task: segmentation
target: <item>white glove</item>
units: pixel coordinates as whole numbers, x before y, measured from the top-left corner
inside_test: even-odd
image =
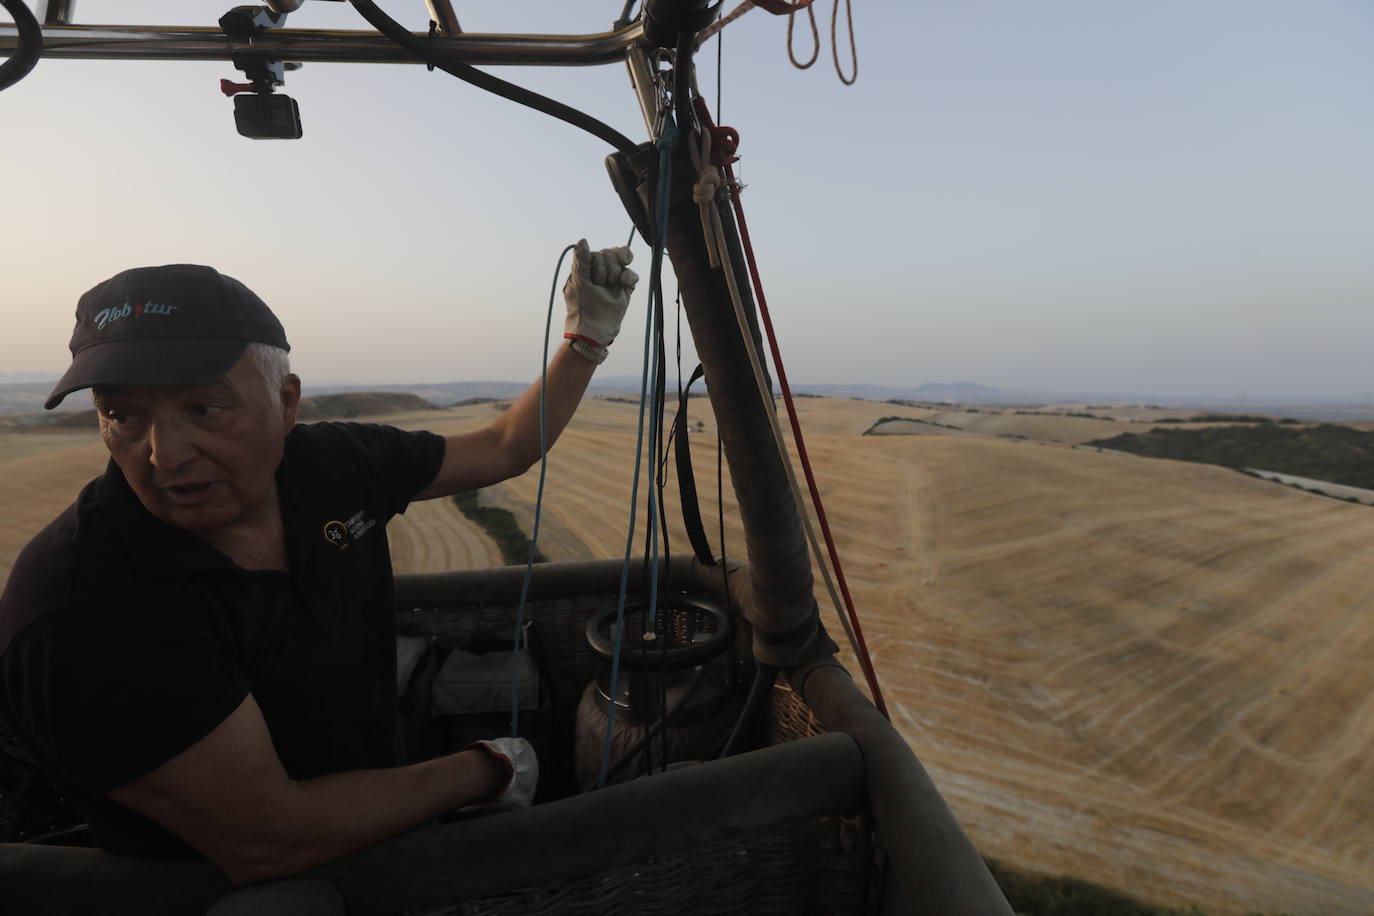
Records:
[[[520,808],[527,807],[531,804],[537,786],[539,773],[539,763],[533,747],[526,739],[504,737],[487,740],[479,740],[468,746],[472,749],[480,749],[506,764],[510,768],[511,774],[508,782],[496,797],[485,800],[489,804],[506,803]]]
[[[584,340],[597,347],[608,347],[617,335],[639,276],[625,266],[632,261],[632,253],[627,246],[591,251],[586,240],[582,238],[575,246],[571,273],[563,290],[567,311],[564,338]]]

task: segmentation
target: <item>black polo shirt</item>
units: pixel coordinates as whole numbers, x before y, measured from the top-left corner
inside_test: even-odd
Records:
[[[326,423],[296,426],[289,434],[277,478],[285,525],[290,571],[246,571],[205,543],[147,513],[114,463],[20,553],[0,602],[0,708],[46,773],[86,810],[98,844],[111,851],[152,855],[186,848],[172,834],[104,796],[106,792],[146,774],[208,734],[251,693],[261,708],[279,757],[291,778],[305,779],[334,772],[395,765],[393,585],[385,523],[436,476],[445,450],[442,437],[381,426]]]

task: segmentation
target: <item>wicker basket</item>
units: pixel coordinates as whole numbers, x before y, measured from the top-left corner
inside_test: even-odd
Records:
[[[466,916],[564,914],[725,914],[842,914],[868,912],[872,854],[867,827],[856,819],[828,817],[800,824],[777,827],[627,867],[611,869],[589,876],[464,903],[445,911]]]

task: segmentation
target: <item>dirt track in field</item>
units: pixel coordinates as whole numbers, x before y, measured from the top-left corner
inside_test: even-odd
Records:
[[[934,418],[937,410],[808,397],[799,401],[812,458],[894,718],[981,851],[1025,868],[1079,875],[1167,905],[1197,904],[1211,912],[1365,913],[1374,908],[1374,529],[1374,508],[1345,504],[1209,466],[1141,459],[996,436],[861,436],[881,416]],[[550,458],[541,547],[551,560],[621,555],[625,547],[636,416],[633,404],[589,400]],[[10,522],[0,543],[0,574],[7,572],[15,551],[104,466],[100,444],[77,436],[39,452],[0,445],[0,501]],[[496,551],[447,500],[414,506],[389,528],[398,570],[489,565]],[[716,543],[714,422],[704,400],[691,404],[706,430],[691,439],[705,525]],[[473,428],[494,413],[485,406],[392,420],[447,433]],[[538,480],[536,469],[492,494],[527,524]],[[1061,438],[1064,419],[1141,432],[1149,426],[1082,418],[1015,418],[1043,439]],[[727,520],[726,549],[743,550],[739,526]],[[680,525],[671,524],[672,549],[687,549]],[[725,516],[732,520],[735,500],[726,483]],[[669,515],[676,517],[675,483],[669,477]],[[641,502],[635,543],[641,544],[646,516]]]

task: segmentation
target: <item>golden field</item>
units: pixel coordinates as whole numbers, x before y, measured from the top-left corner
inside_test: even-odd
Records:
[[[1374,511],[1210,467],[1074,449],[1070,443],[1149,426],[1083,418],[1023,416],[807,397],[797,401],[827,508],[893,716],[981,851],[1026,869],[1077,875],[1165,905],[1195,904],[1211,912],[1368,913],[1374,906]],[[540,548],[552,560],[622,555],[628,518],[636,413],[632,404],[590,399],[550,457]],[[103,449],[90,433],[0,433],[0,502],[8,522],[0,536],[0,578],[24,542],[104,466]],[[499,553],[446,499],[413,506],[390,530],[398,571],[492,565]],[[707,531],[716,532],[716,449],[708,404],[693,400],[706,431],[691,438]],[[499,404],[388,417],[400,426],[455,432],[482,423]],[[489,493],[530,527],[538,469]],[[862,436],[880,417],[897,415],[963,426],[958,433],[927,426],[920,435]],[[724,502],[727,552],[743,549],[727,482]],[[679,526],[669,532],[674,551],[687,547]],[[670,519],[675,513],[675,484],[669,480]],[[826,626],[843,638],[829,611]]]

